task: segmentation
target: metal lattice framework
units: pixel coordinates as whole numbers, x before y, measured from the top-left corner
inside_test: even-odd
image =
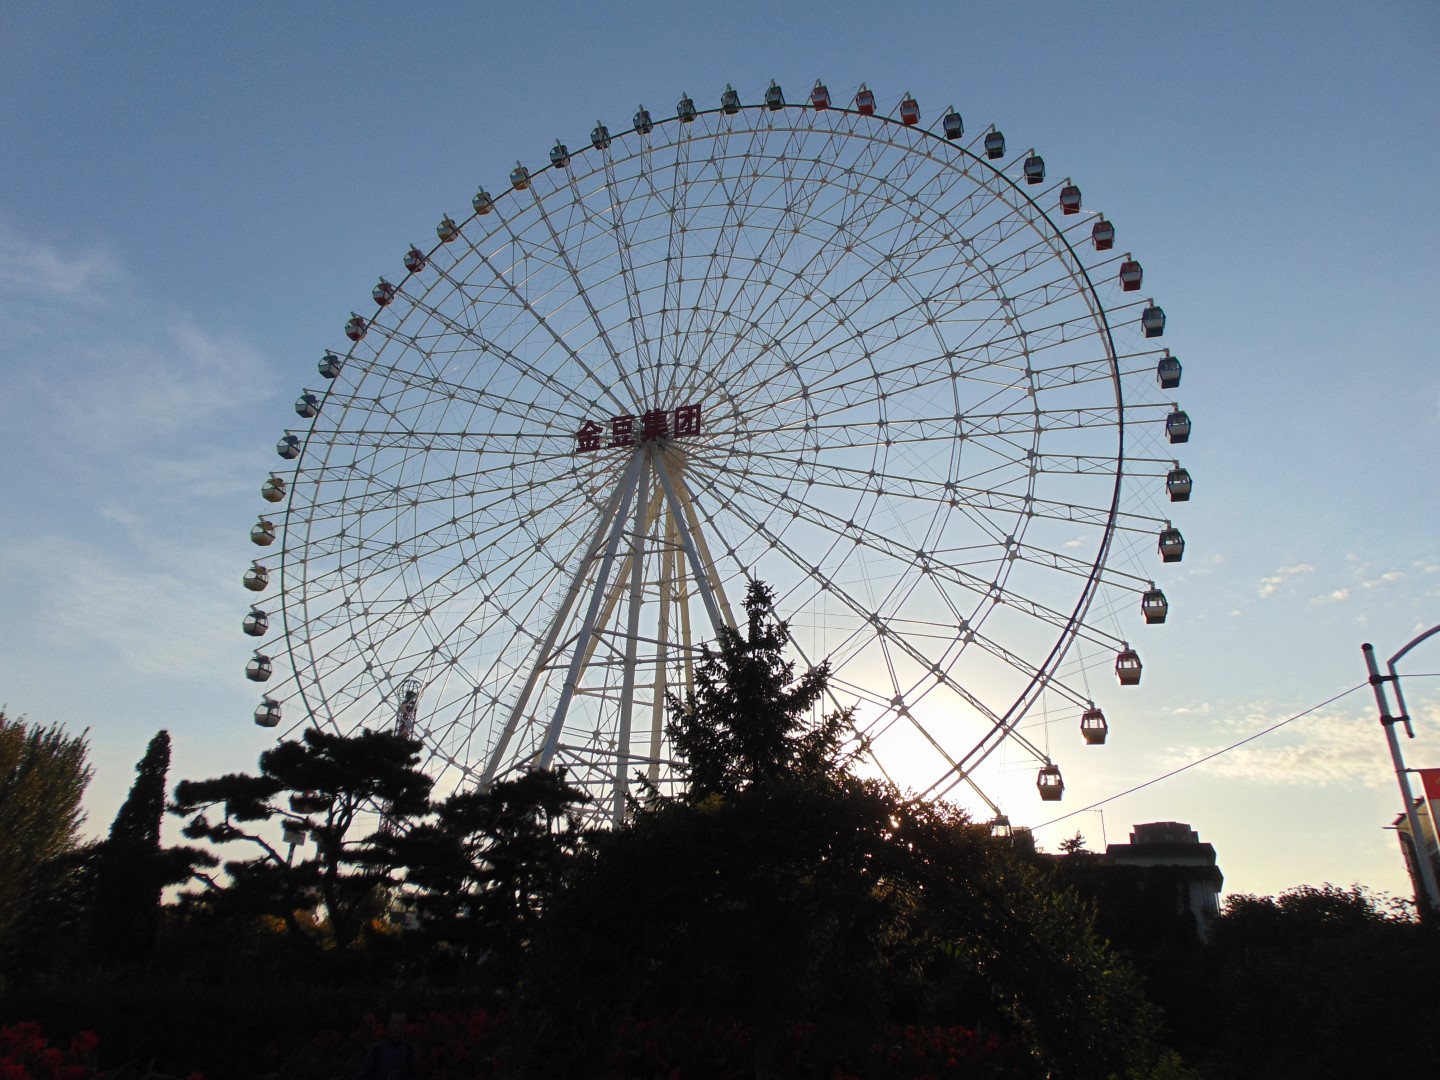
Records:
[[[1085,668],[1129,650],[1112,612],[1133,621],[1141,596],[1159,597],[1139,556],[1169,524],[1160,510],[1177,469],[1162,444],[1173,406],[1155,388],[1160,351],[1140,323],[1159,310],[1120,284],[1121,255],[1091,241],[1098,215],[1078,211],[1078,188],[1034,179],[1033,152],[994,158],[994,128],[967,140],[854,108],[787,105],[687,111],[613,135],[598,126],[584,150],[555,149],[550,168],[517,169],[505,189],[476,194],[470,218],[442,221],[434,249],[407,256],[408,272],[376,287],[374,316],[351,319],[352,347],[321,362],[329,384],[296,402],[309,424],[280,442],[289,465],[266,486],[284,517],[255,527],[257,544],[279,539],[279,558],[247,575],[264,579],[246,631],[264,638],[250,668],[276,669],[256,721],[349,730],[395,724],[407,680],[425,689],[410,717],[445,785],[480,784],[518,768],[561,764],[615,814],[636,772],[664,788],[673,771],[663,727],[665,692],[684,692],[700,644],[730,622],[749,578],[769,583],[803,662],[831,661],[833,704],[851,707],[880,767],[908,785],[936,793],[966,781],[984,802],[982,765],[1002,743],[1053,764],[1019,724],[1036,703],[1077,717],[1092,705]]]

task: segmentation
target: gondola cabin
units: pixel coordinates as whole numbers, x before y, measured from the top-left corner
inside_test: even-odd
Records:
[[[1037,789],[1042,801],[1060,801],[1063,795],[1064,783],[1058,766],[1051,764],[1040,768],[1037,780]]]
[[[1138,653],[1127,645],[1117,655],[1115,663],[1115,671],[1120,685],[1125,686],[1139,685],[1141,678],[1142,666]]]
[[[1023,166],[1024,176],[1027,184],[1034,185],[1042,183],[1045,178],[1045,164],[1043,159],[1040,155],[1032,153],[1025,160]]]
[[[259,563],[254,561],[251,568],[244,573],[243,584],[246,589],[255,592],[261,592],[267,588],[269,579],[268,569]]]
[[[261,492],[262,498],[276,504],[285,498],[286,484],[284,479],[273,473],[262,485]]]
[[[552,167],[556,169],[562,169],[568,167],[570,160],[570,154],[566,145],[557,140],[554,146],[550,151],[549,156]]]
[[[1192,492],[1192,478],[1186,469],[1177,466],[1168,472],[1166,482],[1166,488],[1171,502],[1183,502],[1189,500]]]
[[[262,637],[268,632],[269,624],[268,614],[253,604],[250,610],[242,621],[242,630],[247,636]]]
[[[252,681],[259,682],[268,681],[273,673],[273,665],[270,657],[257,651],[247,663],[245,671],[246,677]]]
[[[1182,368],[1178,359],[1167,353],[1159,361],[1157,365],[1157,378],[1161,389],[1170,389],[1177,388],[1181,383]]]
[[[727,84],[726,90],[722,93],[721,103],[722,111],[728,115],[733,115],[739,112],[741,107],[740,99],[737,91],[735,91],[731,85]]]
[[[991,838],[999,840],[1010,840],[1013,836],[1013,827],[1007,815],[1000,813],[991,821],[989,828]]]
[[[366,335],[368,327],[367,321],[357,314],[352,313],[350,320],[345,324],[344,332],[347,337],[354,342],[362,340]]]
[[[250,531],[250,540],[257,546],[269,546],[274,543],[277,536],[276,525],[271,521],[261,517]]]
[[[1112,223],[1103,217],[1094,223],[1092,230],[1092,243],[1096,251],[1103,251],[1113,249],[1115,230]]]
[[[1168,524],[1159,533],[1157,547],[1163,563],[1173,563],[1182,561],[1185,548],[1185,543],[1181,530]]]
[[[436,234],[442,243],[451,243],[460,236],[459,225],[446,213],[436,227]]]
[[[1138,261],[1128,258],[1120,264],[1119,278],[1122,290],[1126,292],[1132,292],[1140,289],[1143,278],[1143,269]]]
[[[267,697],[257,707],[254,713],[254,721],[259,727],[272,728],[278,726],[282,717],[281,707],[278,702]]]
[[[611,144],[611,137],[607,127],[597,119],[597,123],[590,134],[591,143],[594,148],[598,150],[603,150],[608,148]]]
[[[831,104],[831,98],[828,89],[818,78],[811,91],[810,98],[811,105],[816,111],[828,109]]]
[[[952,107],[944,116],[942,120],[943,133],[948,140],[957,140],[963,137],[964,133],[963,117]]]
[[[1105,743],[1108,732],[1108,726],[1103,711],[1092,703],[1083,713],[1080,727],[1083,738],[1087,745],[1101,745]]]
[[[765,106],[771,111],[778,111],[784,107],[785,101],[781,87],[773,80],[765,92],[764,99]]]
[[[640,134],[650,134],[653,130],[653,120],[649,111],[642,106],[640,106],[632,118],[632,123],[635,131]]]
[[[327,380],[332,380],[338,377],[343,368],[343,361],[337,354],[327,351],[317,364],[317,372]]]
[[[425,254],[412,244],[403,259],[406,270],[412,273],[417,273],[426,267],[427,261]]]
[[[488,191],[482,187],[476,193],[472,200],[472,207],[476,214],[483,216],[491,213],[494,208],[494,200]]]
[[[527,189],[530,185],[530,175],[527,168],[521,163],[517,162],[516,167],[511,171],[509,179],[513,190],[519,191]]]
[[[1171,412],[1166,418],[1166,435],[1171,444],[1187,443],[1191,432],[1191,422],[1187,412],[1178,409]]]
[[[1168,614],[1168,602],[1162,590],[1153,587],[1143,594],[1141,604],[1142,613],[1147,624],[1163,624]]]
[[[287,434],[278,441],[276,446],[277,454],[285,460],[294,460],[300,456],[300,441],[298,436],[291,434]]]
[[[1162,336],[1165,328],[1166,318],[1163,309],[1158,306],[1154,305],[1153,301],[1143,310],[1141,320],[1145,338],[1153,338]]]
[[[1073,184],[1067,184],[1060,189],[1059,202],[1063,215],[1071,215],[1079,213],[1081,206],[1081,193],[1079,187]]]
[[[998,160],[1004,157],[1006,152],[1006,143],[1004,135],[1000,130],[992,130],[985,135],[984,146],[987,159],[992,160]]]
[[[282,825],[282,836],[285,843],[292,847],[303,844],[307,834],[307,830],[303,824],[288,820]]]
[[[313,393],[308,392],[301,395],[296,401],[294,405],[295,412],[302,418],[313,418],[319,414],[319,398]]]
[[[860,114],[868,116],[875,115],[876,105],[874,93],[863,82],[855,96],[854,102],[857,110]]]
[[[899,107],[899,113],[902,123],[907,126],[914,126],[918,124],[920,117],[920,112],[917,100],[907,92],[905,96],[901,101]]]
[[[694,121],[697,115],[697,110],[694,101],[687,95],[682,95],[677,104],[677,115],[679,120],[683,123],[688,123]]]
[[[372,298],[377,306],[384,307],[389,305],[393,300],[396,293],[395,286],[382,277],[372,289]]]

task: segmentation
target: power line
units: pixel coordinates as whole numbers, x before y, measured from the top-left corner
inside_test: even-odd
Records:
[[[1280,728],[1319,710],[1369,685],[1368,682],[1362,682],[1305,710],[1212,753],[1159,776],[1089,805],[1067,813],[1034,827],[1038,830],[1092,810],[1148,787],[1212,760],[1228,752],[1273,732]]]

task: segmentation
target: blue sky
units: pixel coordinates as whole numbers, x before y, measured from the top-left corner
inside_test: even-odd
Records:
[[[929,114],[953,102],[973,129],[996,121],[1016,143],[1033,144],[1118,224],[1170,319],[1166,340],[1186,364],[1182,401],[1197,425],[1184,459],[1197,484],[1184,516],[1187,561],[1165,582],[1172,618],[1144,634],[1145,684],[1105,707],[1115,731],[1102,756],[1066,757],[1067,812],[1158,776],[1362,682],[1361,641],[1387,655],[1440,618],[1437,214],[1440,11],[1432,4],[834,4],[719,4],[343,5],[25,4],[0,8],[0,416],[11,450],[0,462],[7,529],[0,539],[0,698],[13,713],[90,732],[97,772],[89,802],[92,828],[108,825],[148,739],[162,725],[175,736],[175,779],[252,767],[268,736],[251,724],[240,574],[253,556],[246,535],[294,397],[347,316],[412,241],[426,243],[442,210],[458,215],[481,180],[498,187],[517,158],[538,163],[557,137],[581,143],[597,118],[622,126],[640,101],[664,115],[682,91],[709,102],[730,82],[752,101],[774,77],[795,97],[819,75],[838,93],[867,81],[885,101],[911,90]],[[1407,890],[1389,823],[1399,807],[1371,697],[1365,689],[1200,768],[1040,831],[1048,847],[1074,832],[1121,841],[1135,821],[1183,819],[1216,845],[1229,890],[1260,892],[1325,880]],[[1440,682],[1416,677],[1406,693],[1418,718],[1410,763],[1440,766]],[[1017,763],[1011,817],[1038,825],[1052,816],[1027,791],[1034,769]],[[1440,644],[1417,649],[1405,671],[1440,672]]]

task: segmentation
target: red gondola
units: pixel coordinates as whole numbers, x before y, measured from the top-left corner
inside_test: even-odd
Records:
[[[364,318],[352,312],[352,316],[344,328],[344,333],[350,340],[357,342],[363,339],[366,335],[368,324]]]
[[[396,293],[396,287],[382,277],[372,291],[372,298],[379,307],[388,306],[392,301]]]
[[[810,103],[815,110],[824,110],[830,107],[831,101],[828,89],[818,78],[810,94]]]
[[[1113,224],[1103,217],[1095,223],[1092,229],[1092,242],[1095,250],[1100,251],[1109,250],[1113,247],[1115,232]]]
[[[1060,190],[1059,201],[1063,215],[1077,214],[1081,208],[1081,192],[1077,185],[1067,184]]]
[[[863,83],[855,95],[855,105],[858,112],[867,116],[874,115],[876,106],[874,93]]]
[[[404,265],[407,271],[416,273],[425,268],[428,261],[424,253],[412,244],[404,258]]]
[[[1143,278],[1143,269],[1138,261],[1128,258],[1120,264],[1119,278],[1123,291],[1132,292],[1140,289]]]
[[[899,109],[900,119],[905,126],[914,126],[918,124],[920,117],[918,102],[908,92],[900,102]]]

